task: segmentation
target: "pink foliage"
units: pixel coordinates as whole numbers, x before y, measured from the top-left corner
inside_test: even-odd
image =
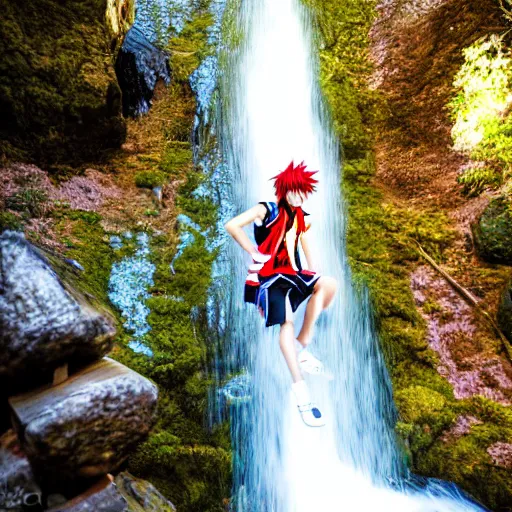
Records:
[[[496,355],[488,356],[481,354],[469,357],[464,363],[464,369],[460,369],[452,355],[452,350],[458,344],[463,343],[469,345],[474,344],[477,333],[473,320],[473,310],[450,286],[445,280],[439,277],[429,267],[423,266],[415,270],[411,276],[411,287],[416,303],[420,308],[428,326],[427,340],[430,347],[438,353],[440,362],[437,369],[453,386],[455,397],[460,399],[470,397],[474,395],[481,395],[498,402],[505,404],[510,403],[503,391],[512,389],[512,381],[507,374],[503,365],[507,364]],[[424,307],[428,298],[434,301],[441,307],[433,311],[424,312]]]
[[[501,442],[497,442],[490,446],[487,450],[488,453],[491,457],[496,465],[504,467],[512,470],[512,444],[508,443]]]
[[[472,425],[484,423],[473,416],[469,415],[460,415],[456,420],[455,424],[447,431],[443,434],[442,439],[444,441],[448,441],[459,438],[469,433]]]
[[[50,201],[60,200],[69,203],[71,208],[85,210],[98,210],[107,198],[118,198],[122,196],[121,190],[112,184],[109,177],[93,169],[87,169],[84,176],[76,176],[65,182],[59,188],[52,184],[46,172],[33,165],[17,163],[0,170],[3,181],[3,186],[0,190],[0,200],[4,200],[25,189],[37,189],[45,192]]]
[[[92,169],[88,169],[84,176],[77,176],[72,178],[61,186],[59,192],[62,200],[68,201],[72,209],[91,210],[96,210],[102,206],[106,198],[117,198],[121,197],[121,191],[116,187],[109,184],[104,175],[99,172]]]
[[[0,187],[0,198],[2,201],[25,189],[37,189],[46,193],[50,199],[58,199],[58,189],[53,185],[45,172],[32,164],[15,163],[6,168],[0,169],[0,174],[2,177],[2,187]]]

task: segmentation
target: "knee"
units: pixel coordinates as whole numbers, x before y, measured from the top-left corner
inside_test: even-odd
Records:
[[[289,320],[285,320],[284,322],[280,324],[281,326],[281,331],[288,329],[293,328],[293,321]]]
[[[335,278],[328,276],[326,276],[326,287],[333,293],[335,293],[337,291],[338,287],[338,282]]]
[[[334,295],[338,288],[338,283],[336,279],[332,277],[328,276],[322,276],[319,280],[317,289],[318,291],[322,290],[329,295]]]
[[[329,276],[325,276],[325,279],[322,288],[324,298],[323,307],[325,308],[330,305],[333,300],[338,288],[338,284],[337,280]]]

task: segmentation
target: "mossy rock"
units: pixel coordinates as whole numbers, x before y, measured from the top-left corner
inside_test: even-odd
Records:
[[[2,145],[2,151],[7,158],[19,158],[21,153],[26,159],[40,164],[69,163],[75,164],[102,156],[107,148],[119,147],[126,138],[126,125],[121,113],[121,92],[118,86],[113,64],[117,39],[123,37],[122,27],[129,23],[133,9],[115,8],[115,2],[107,0],[93,0],[61,2],[54,0],[36,0],[32,2],[15,2],[0,0],[2,15],[0,22],[0,52],[3,57],[0,64],[0,139],[9,142]],[[107,16],[113,10],[127,19],[110,21]],[[114,34],[114,25],[118,33]]]
[[[508,340],[512,342],[512,281],[510,281],[504,289],[498,311],[497,319],[500,328]]]
[[[512,214],[510,202],[503,198],[498,198],[490,202],[478,221],[473,227],[473,232],[476,246],[479,254],[482,259],[488,262],[512,265]]]
[[[438,473],[442,471],[443,477],[470,491],[472,496],[488,506],[495,511],[510,511],[510,497],[512,493],[512,485],[509,472],[502,468],[498,468],[492,464],[491,458],[476,436],[470,435],[465,435],[447,442],[441,438],[437,439],[430,449],[417,458],[417,466],[413,469],[423,474],[429,475]]]

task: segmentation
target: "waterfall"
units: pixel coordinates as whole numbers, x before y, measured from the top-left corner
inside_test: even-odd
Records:
[[[215,300],[222,336],[216,368],[219,379],[234,377],[245,382],[246,400],[231,400],[229,407],[234,456],[233,463],[234,476],[232,510],[237,512],[388,511],[398,512],[483,510],[464,496],[452,484],[416,479],[410,475],[396,442],[393,428],[396,416],[389,377],[379,348],[367,292],[354,289],[345,249],[345,209],[341,192],[339,149],[322,102],[318,81],[318,61],[314,50],[311,19],[306,8],[296,0],[242,0],[238,5],[231,36],[222,51],[219,83],[220,97],[217,124],[226,172],[220,196],[222,221],[262,201],[275,201],[271,178],[286,167],[293,158],[296,164],[304,160],[310,170],[317,170],[318,188],[303,205],[312,223],[310,239],[315,255],[316,271],[336,278],[340,286],[335,300],[319,319],[311,349],[336,375],[331,382],[307,375],[311,393],[329,422],[324,428],[308,428],[302,421],[291,395],[291,378],[279,347],[279,326],[266,329],[254,305],[243,303],[243,287],[250,258],[230,237],[225,240],[215,264]],[[305,303],[295,312],[295,334],[300,331]],[[219,410],[219,402],[211,403],[212,416]]]

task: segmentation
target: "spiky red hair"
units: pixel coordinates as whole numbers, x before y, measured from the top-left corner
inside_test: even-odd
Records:
[[[295,167],[294,166],[293,160],[284,171],[270,179],[275,179],[274,185],[276,196],[279,202],[286,197],[287,192],[301,192],[307,195],[316,190],[315,183],[319,182],[311,176],[319,171],[305,171],[306,166],[303,161]]]

